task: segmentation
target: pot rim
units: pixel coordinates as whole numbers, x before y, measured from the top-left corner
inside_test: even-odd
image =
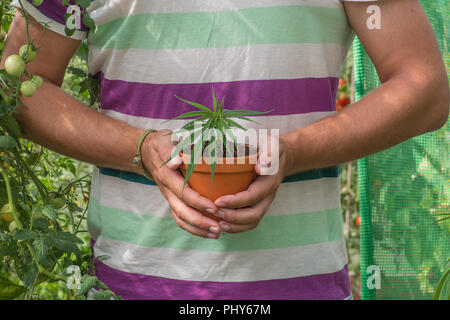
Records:
[[[258,157],[258,153],[257,153],[246,156],[240,157],[229,157],[223,158],[224,160],[222,164],[216,164],[215,173],[220,173],[246,172],[253,171]],[[200,157],[201,162],[196,165],[193,172],[200,172],[209,173],[211,172],[211,168],[210,164],[206,163],[204,159],[210,159],[205,157]],[[182,160],[181,167],[183,171],[187,169],[190,156],[189,154],[184,154],[180,151],[180,156]],[[226,159],[234,159],[232,163],[226,163]],[[240,160],[245,163],[236,163]]]

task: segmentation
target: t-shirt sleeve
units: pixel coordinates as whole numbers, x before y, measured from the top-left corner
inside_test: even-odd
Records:
[[[88,33],[88,28],[81,23],[81,28],[76,30],[71,36],[67,36],[65,32],[65,25],[66,21],[64,17],[69,7],[68,5],[63,5],[61,0],[44,0],[40,6],[36,6],[32,4],[32,0],[20,0],[25,10],[36,20],[42,24],[47,28],[59,34],[73,39],[82,40],[86,38]],[[11,5],[17,8],[20,8],[19,0],[13,0]],[[75,4],[75,0],[71,0],[70,5],[71,5]]]

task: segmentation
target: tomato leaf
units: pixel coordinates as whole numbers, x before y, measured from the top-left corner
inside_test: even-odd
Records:
[[[37,239],[39,236],[37,232],[32,230],[27,229],[23,229],[21,230],[17,230],[15,234],[14,233],[14,238],[18,239],[16,240],[21,240],[25,241],[28,240]]]
[[[0,136],[0,146],[1,148],[10,149],[15,148],[17,145],[16,141],[13,137],[9,136]]]
[[[6,278],[2,276],[0,276],[0,300],[12,300],[16,298],[25,291],[25,287],[22,286],[13,282]]]
[[[37,276],[38,276],[38,269],[35,263],[30,263],[26,264],[23,270],[24,274],[23,280],[22,280],[25,287],[27,288],[31,288],[33,285]]]

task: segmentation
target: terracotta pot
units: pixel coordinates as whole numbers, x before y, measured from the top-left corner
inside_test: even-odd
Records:
[[[211,167],[206,159],[201,157],[201,162],[197,164],[188,181],[190,187],[196,191],[201,195],[213,201],[222,196],[237,193],[246,190],[256,176],[254,170],[257,158],[257,154],[251,154],[253,155],[237,158],[233,158],[232,163],[227,163],[227,159],[223,159],[223,163],[216,165],[212,185],[211,182]],[[184,177],[189,163],[190,155],[180,153],[183,162],[180,168],[182,173]],[[219,221],[220,219],[206,212],[202,212],[207,216]]]

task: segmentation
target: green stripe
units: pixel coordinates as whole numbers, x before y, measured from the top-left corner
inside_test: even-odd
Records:
[[[230,234],[222,234],[219,240],[206,239],[195,236],[181,229],[172,217],[159,217],[136,214],[131,212],[100,206],[96,200],[92,199],[90,205],[94,208],[95,212],[101,215],[102,228],[101,236],[145,247],[163,247],[190,250],[221,251],[240,251],[273,249],[315,244],[339,240],[343,238],[341,213],[339,208],[325,211],[264,217],[257,228],[244,233]]]
[[[282,182],[283,183],[295,182],[300,181],[312,180],[324,178],[335,178],[339,177],[340,171],[340,166],[334,166],[327,168],[307,171],[292,175],[285,178]],[[156,186],[155,182],[149,180],[143,176],[130,172],[117,170],[108,168],[100,167],[99,170],[101,174],[118,178],[126,181]]]
[[[279,6],[275,7],[254,8],[231,11],[214,12],[154,13],[139,14],[116,19],[100,26],[95,34],[90,33],[89,44],[96,48],[111,49],[177,49],[200,48],[214,48],[264,44],[303,43],[324,43],[347,44],[351,31],[344,12],[341,8],[331,8],[308,6]]]

